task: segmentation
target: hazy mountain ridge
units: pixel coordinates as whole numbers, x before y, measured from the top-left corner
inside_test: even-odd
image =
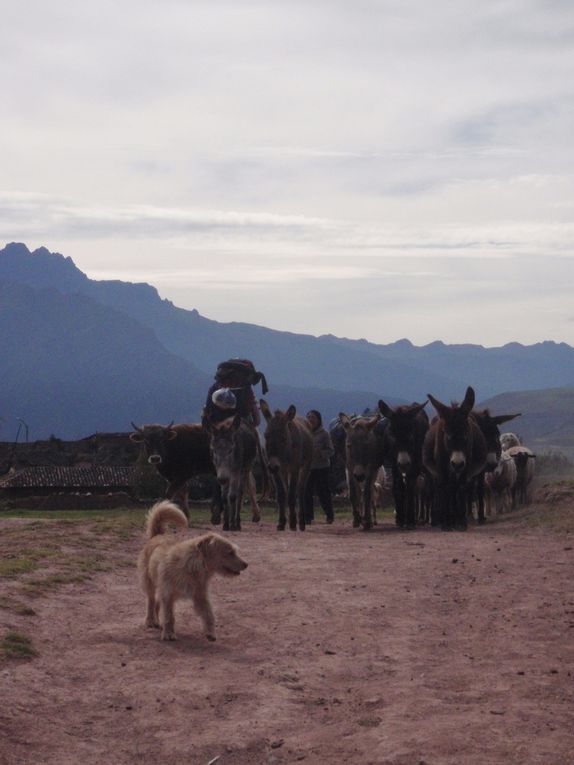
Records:
[[[327,418],[341,410],[361,411],[382,396],[392,402],[424,399],[429,391],[443,400],[461,397],[467,384],[473,384],[481,400],[506,390],[574,386],[574,348],[549,341],[528,347],[515,343],[487,349],[477,345],[446,345],[439,341],[418,348],[405,339],[386,345],[325,335],[319,337],[283,332],[240,322],[220,323],[161,299],[156,289],[148,284],[90,280],[70,259],[41,248],[31,253],[24,244],[9,244],[0,254],[2,351],[5,365],[1,415],[31,417],[44,435],[81,436],[96,430],[127,428],[130,421],[196,420],[217,363],[228,356],[248,356],[267,376],[271,387],[268,399],[272,408],[294,402],[300,408],[322,408]]]

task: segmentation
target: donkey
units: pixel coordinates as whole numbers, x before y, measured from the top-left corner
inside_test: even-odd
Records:
[[[256,430],[242,420],[241,416],[238,414],[234,417],[215,424],[204,418],[203,426],[209,434],[211,455],[218,481],[222,489],[223,519],[223,531],[241,531],[241,519],[240,514],[245,487],[249,487],[250,476],[253,464],[258,452],[258,436]]]
[[[392,463],[393,492],[396,514],[396,525],[401,528],[414,529],[417,518],[417,505],[416,500],[417,480],[422,468],[422,449],[425,436],[429,428],[429,421],[424,409],[428,402],[411,404],[393,409],[381,399],[378,403],[379,411],[388,419],[388,424],[384,432],[382,446],[385,459]]]
[[[472,505],[473,493],[476,493],[478,516],[478,524],[485,524],[485,473],[494,471],[499,463],[502,452],[500,433],[498,426],[521,415],[517,414],[491,416],[489,410],[485,409],[481,411],[472,410],[472,415],[481,430],[486,442],[487,451],[486,464],[484,469],[473,481],[474,492],[470,490],[468,500],[468,507],[469,515],[472,514]]]
[[[346,437],[346,469],[353,515],[353,527],[362,526],[365,531],[371,529],[373,524],[373,498],[374,484],[378,470],[383,463],[382,436],[375,430],[381,418],[379,414],[374,417],[358,417],[352,419],[344,413],[339,413],[339,419],[345,431]]]
[[[305,531],[305,492],[312,462],[313,448],[312,434],[305,418],[297,416],[295,405],[290,405],[285,413],[279,409],[272,413],[266,401],[261,398],[260,407],[266,422],[266,427],[264,435],[268,466],[274,481],[279,513],[277,530],[284,531],[286,524],[286,503],[289,509],[289,528],[296,531],[298,525],[301,531]]]
[[[486,441],[479,426],[471,414],[475,399],[475,391],[469,385],[462,404],[447,406],[428,394],[429,399],[438,413],[438,417],[431,425],[426,435],[423,446],[423,464],[435,479],[437,494],[432,519],[433,526],[441,523],[443,530],[459,529],[464,531],[467,527],[466,507],[469,481],[481,472],[486,465],[487,455]]]

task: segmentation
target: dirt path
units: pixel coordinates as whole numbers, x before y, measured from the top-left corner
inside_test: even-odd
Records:
[[[217,643],[207,643],[189,606],[180,603],[176,619],[179,641],[166,644],[142,627],[144,604],[133,569],[119,569],[78,585],[68,585],[33,604],[38,615],[29,619],[0,611],[5,627],[26,628],[40,654],[30,662],[7,662],[1,666],[0,761],[6,765],[143,765],[161,762],[170,765],[240,765],[270,763],[413,765],[478,765],[515,764],[565,765],[574,761],[574,535],[530,527],[515,519],[450,535],[427,529],[404,534],[387,525],[369,534],[353,531],[347,523],[315,524],[305,533],[277,533],[270,523],[234,536],[250,566],[239,579],[214,581],[213,598],[219,626]],[[133,537],[123,554],[136,556],[140,541]]]

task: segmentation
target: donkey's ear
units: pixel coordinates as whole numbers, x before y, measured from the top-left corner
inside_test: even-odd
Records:
[[[341,424],[347,432],[351,427],[351,425],[349,417],[344,413],[340,412],[338,416],[339,416],[339,420]]]
[[[521,412],[516,414],[506,415],[499,415],[492,418],[494,424],[498,426],[519,416],[521,416]]]
[[[272,419],[272,414],[267,403],[264,399],[260,399],[259,404],[260,404],[260,408],[266,421],[268,421]]]
[[[422,403],[416,405],[416,409],[417,413],[425,408],[429,402],[428,399]]]
[[[383,399],[380,399],[378,403],[378,407],[383,416],[390,418],[395,411],[388,405],[386,403]]]
[[[296,408],[294,405],[290,405],[287,410],[286,415],[288,421],[289,421],[293,420],[296,414]]]
[[[378,412],[373,418],[369,420],[367,424],[367,428],[368,430],[372,430],[379,422],[381,418],[381,416]]]
[[[432,396],[432,394],[427,394],[428,398],[437,412],[440,417],[444,419],[451,410],[450,407],[442,403],[437,399]]]
[[[470,386],[468,386],[466,391],[464,400],[459,408],[468,415],[474,406],[475,400],[475,394],[474,389]]]

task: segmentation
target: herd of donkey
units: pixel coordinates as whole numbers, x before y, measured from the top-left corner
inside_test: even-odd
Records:
[[[488,512],[501,512],[529,501],[535,456],[513,433],[500,434],[499,426],[520,414],[491,415],[488,410],[474,410],[475,391],[469,386],[461,404],[445,405],[429,394],[428,401],[393,408],[380,399],[375,415],[349,416],[341,412],[331,433],[336,459],[344,460],[354,527],[373,528],[378,492],[383,484],[391,485],[397,527],[408,529],[429,523],[445,530],[465,530],[476,506],[477,523],[485,523],[485,498]],[[287,519],[291,530],[305,530],[304,496],[312,458],[312,434],[306,419],[297,415],[295,407],[272,411],[264,399],[259,402],[265,425],[262,444],[257,430],[237,414],[215,425],[205,420],[200,424],[137,425],[131,439],[142,444],[148,460],[167,481],[166,497],[178,503],[188,518],[188,483],[193,476],[216,472],[219,498],[212,506],[212,523],[219,524],[223,514],[223,530],[240,531],[244,492],[250,493],[254,522],[260,519],[252,471],[256,460],[262,476],[264,497],[268,490],[268,473],[273,477],[278,513],[278,530],[285,530]],[[437,413],[430,421],[424,407],[430,402]]]

